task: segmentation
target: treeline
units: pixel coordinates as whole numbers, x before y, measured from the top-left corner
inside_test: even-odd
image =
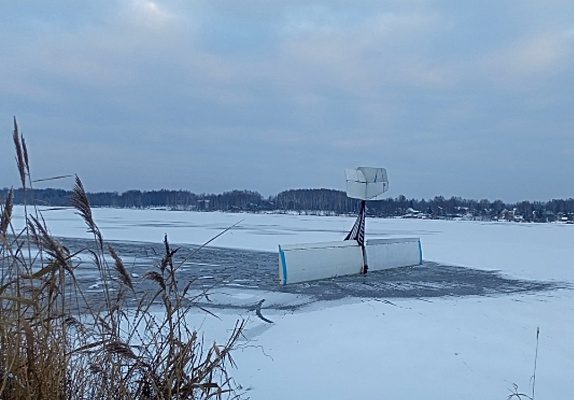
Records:
[[[271,209],[271,204],[256,192],[244,190],[236,190],[219,194],[202,194],[198,195],[188,191],[180,190],[158,190],[150,191],[130,190],[122,193],[114,192],[102,192],[88,193],[90,204],[94,207],[135,208],[165,208],[186,210],[223,211],[257,211],[261,209]],[[70,206],[71,191],[56,189],[36,189],[24,191],[17,188],[14,192],[14,204],[24,204],[24,203],[48,206],[61,207]],[[8,192],[6,188],[0,190],[0,198],[5,198]]]
[[[215,211],[247,211],[258,212],[262,211],[327,213],[332,214],[347,214],[356,212],[359,202],[346,196],[345,192],[329,189],[300,189],[284,191],[275,196],[265,198],[257,192],[245,190],[236,190],[219,194],[197,194],[182,190],[166,190],[148,191],[132,190],[121,193],[113,192],[88,193],[89,199],[93,207],[135,208],[164,208],[182,210]],[[500,200],[470,200],[457,197],[446,198],[439,196],[432,199],[408,199],[402,195],[395,198],[389,198],[368,203],[368,212],[370,216],[417,218],[499,220],[535,222],[550,222],[555,221],[574,222],[574,199],[554,200],[543,202],[524,201],[516,203],[505,203]],[[38,189],[25,191],[15,190],[14,200],[16,204],[33,204],[49,206],[70,206],[71,192],[57,189]],[[9,189],[0,189],[0,201],[6,198]]]

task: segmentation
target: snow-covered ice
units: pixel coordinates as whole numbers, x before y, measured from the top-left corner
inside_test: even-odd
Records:
[[[478,269],[497,270],[511,278],[562,283],[562,289],[486,296],[386,299],[353,298],[306,303],[308,299],[282,293],[230,288],[212,294],[228,304],[249,305],[265,297],[263,312],[274,324],[266,324],[244,308],[218,309],[219,320],[202,313],[190,315],[209,337],[224,338],[238,317],[248,318],[247,340],[235,354],[238,367],[235,376],[253,399],[346,399],[369,398],[478,399],[506,399],[515,383],[529,395],[536,343],[536,328],[541,327],[536,380],[536,399],[574,399],[574,264],[573,260],[574,225],[387,219],[367,219],[367,237],[421,236],[425,260]],[[238,226],[216,240],[214,246],[276,251],[278,244],[339,240],[353,224],[353,217],[300,216],[293,215],[204,213],[146,210],[94,209],[94,217],[108,240],[159,242],[167,233],[171,242],[200,244],[242,219]],[[64,237],[89,237],[80,218],[69,209],[43,213],[52,233]],[[23,225],[22,210],[18,207],[15,222]],[[293,309],[275,307],[281,304],[304,305]]]

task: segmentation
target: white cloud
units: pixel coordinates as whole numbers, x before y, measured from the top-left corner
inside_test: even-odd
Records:
[[[150,28],[162,28],[175,19],[175,15],[167,9],[164,5],[160,5],[158,2],[150,0],[131,0],[129,4],[130,10],[130,15],[134,22],[143,26]]]
[[[452,77],[445,66],[431,59],[421,51],[435,32],[443,29],[441,16],[435,12],[425,13],[415,12],[381,12],[370,15],[363,15],[355,20],[348,21],[344,18],[318,16],[314,12],[295,21],[287,19],[281,57],[285,67],[285,77],[298,87],[322,87],[329,86],[362,96],[378,92],[384,87],[390,85],[402,85],[414,87],[441,87],[450,84]]]
[[[149,135],[189,140],[174,150],[186,153],[206,137],[218,140],[198,152],[213,164],[237,164],[237,174],[244,174],[244,160],[229,159],[230,152],[271,154],[288,147],[297,157],[330,167],[336,162],[349,164],[349,157],[391,160],[415,171],[435,162],[434,158],[455,160],[463,175],[464,163],[459,161],[475,151],[476,159],[487,158],[501,165],[516,155],[501,150],[498,161],[486,143],[498,143],[493,151],[514,146],[519,133],[535,143],[541,132],[554,138],[571,119],[566,100],[571,96],[574,32],[570,17],[556,22],[564,13],[544,6],[536,13],[525,6],[506,8],[492,2],[474,7],[422,1],[366,2],[360,6],[343,1],[325,1],[318,6],[299,1],[277,3],[256,1],[236,2],[209,0],[124,0],[106,3],[85,13],[81,5],[56,18],[58,5],[46,10],[26,9],[27,19],[42,23],[11,26],[21,12],[0,16],[1,52],[8,55],[0,67],[0,95],[7,111],[20,115],[22,109],[37,114],[37,129],[51,129],[65,131],[78,142],[87,138],[104,143],[121,133],[129,139],[123,151],[135,153],[152,144]],[[299,167],[286,156],[280,167],[258,160],[273,175]],[[300,176],[292,176],[302,186],[310,185]],[[443,157],[445,150],[456,154]]]
[[[574,41],[567,32],[555,32],[535,35],[520,38],[512,44],[496,50],[484,58],[484,64],[487,70],[495,80],[511,83],[532,78],[543,78],[562,71],[572,63],[572,57],[574,53]]]

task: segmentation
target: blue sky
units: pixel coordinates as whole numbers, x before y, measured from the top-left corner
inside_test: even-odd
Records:
[[[508,200],[574,197],[574,3],[570,1],[294,1],[161,1],[139,0],[83,2],[71,1],[0,1],[0,150],[0,187],[18,184],[11,143],[12,115],[16,115],[29,146],[34,178],[77,172],[89,191],[172,188],[206,193],[248,188],[267,195],[291,188],[344,188],[344,169],[361,165],[387,167],[391,184],[389,195],[413,197],[455,196]],[[72,181],[57,183],[61,187],[71,187]]]

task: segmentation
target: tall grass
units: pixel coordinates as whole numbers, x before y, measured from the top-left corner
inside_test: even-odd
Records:
[[[174,259],[177,249],[172,248],[165,236],[163,256],[154,268],[144,275],[144,279],[153,283],[154,291],[142,292],[127,270],[120,255],[106,242],[93,217],[92,210],[81,180],[76,176],[71,203],[93,237],[93,244],[88,250],[103,286],[102,296],[97,302],[83,290],[76,277],[78,265],[73,254],[52,234],[37,207],[25,205],[26,226],[17,231],[13,222],[13,191],[9,192],[0,209],[0,399],[215,399],[240,397],[239,387],[228,373],[229,368],[235,366],[231,353],[241,336],[245,321],[237,321],[227,340],[221,344],[207,344],[185,317],[194,310],[194,298],[190,296],[191,281],[181,287],[176,278],[177,264]],[[23,190],[33,187],[26,144],[14,119],[14,141],[18,173]]]

